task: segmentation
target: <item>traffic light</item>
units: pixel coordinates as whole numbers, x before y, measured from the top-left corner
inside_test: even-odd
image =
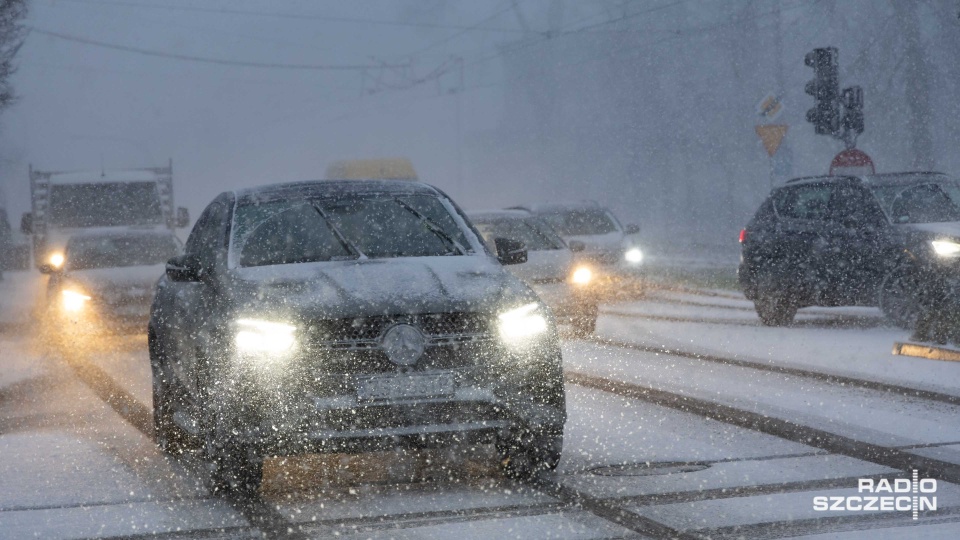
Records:
[[[806,118],[809,122],[813,123],[817,134],[837,135],[840,131],[841,125],[839,88],[838,50],[832,47],[814,49],[805,56],[805,64],[814,69],[814,79],[806,83],[805,92],[815,97],[815,106],[807,111]]]
[[[841,100],[844,108],[844,113],[842,119],[842,125],[844,130],[850,131],[859,135],[864,131],[864,120],[863,107],[864,101],[862,88],[859,86],[854,86],[843,89],[841,96]]]

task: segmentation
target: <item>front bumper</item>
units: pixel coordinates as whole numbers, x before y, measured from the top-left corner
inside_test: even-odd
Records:
[[[551,282],[549,283],[537,283],[531,284],[531,288],[536,292],[539,297],[552,311],[557,318],[568,318],[595,312],[595,308],[599,300],[599,284],[593,283],[583,286],[579,286],[563,282]]]

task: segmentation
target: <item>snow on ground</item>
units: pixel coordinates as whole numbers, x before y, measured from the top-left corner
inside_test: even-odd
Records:
[[[779,328],[767,327],[760,324],[749,301],[699,295],[681,295],[657,291],[647,300],[604,306],[597,330],[598,337],[657,347],[672,348],[695,353],[718,355],[761,363],[801,368],[960,395],[960,364],[891,354],[893,342],[908,340],[909,331],[882,325],[879,311],[871,308],[810,308],[801,310],[795,325]],[[700,322],[705,318],[721,322],[744,322],[735,326]],[[681,303],[690,297],[711,307]],[[667,316],[670,320],[657,320]]]

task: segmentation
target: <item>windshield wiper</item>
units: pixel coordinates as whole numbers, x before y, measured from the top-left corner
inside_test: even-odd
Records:
[[[316,211],[327,224],[344,248],[358,259],[367,259],[368,257],[362,252],[351,242],[346,238],[327,214],[319,205],[309,201],[310,206]]]
[[[431,220],[401,199],[396,197],[392,199],[404,209],[419,219],[424,226],[436,236],[455,249],[459,255],[466,255],[466,251],[463,246],[452,237],[435,222]]]

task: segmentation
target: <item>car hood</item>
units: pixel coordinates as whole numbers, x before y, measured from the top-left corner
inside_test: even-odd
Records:
[[[65,276],[65,281],[77,285],[90,293],[100,293],[108,291],[113,291],[132,296],[151,295],[158,280],[165,273],[165,267],[162,263],[157,265],[103,268],[68,271]]]
[[[454,312],[493,312],[505,306],[537,300],[534,293],[491,258],[483,256],[455,256],[384,259],[291,264],[233,269],[230,290],[239,311],[255,315],[265,313],[314,319],[403,314]]]
[[[928,223],[908,224],[898,225],[908,230],[926,233],[930,236],[960,238],[960,222],[940,222],[936,223]]]

